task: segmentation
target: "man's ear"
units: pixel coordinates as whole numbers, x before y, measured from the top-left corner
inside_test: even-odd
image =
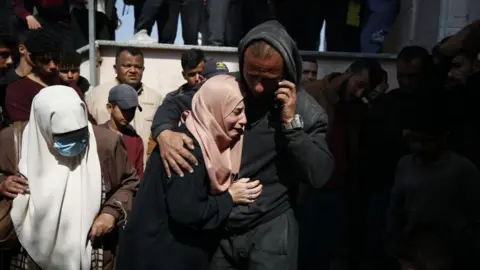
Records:
[[[117,79],[119,74],[118,73],[116,64],[114,64],[113,67],[114,71],[116,75],[116,77]]]
[[[22,56],[23,55],[26,53],[26,49],[24,45],[22,44],[21,43],[18,47],[19,52]]]
[[[111,114],[113,110],[113,105],[109,103],[106,104],[107,111]]]
[[[185,71],[181,71],[182,76],[185,80],[186,78],[186,76]]]

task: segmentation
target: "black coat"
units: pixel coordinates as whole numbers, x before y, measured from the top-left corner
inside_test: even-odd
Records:
[[[158,148],[153,151],[149,159],[145,172],[123,235],[120,243],[116,266],[116,270],[130,270],[134,269],[151,270],[200,270],[207,269],[210,259],[218,245],[224,224],[233,206],[232,198],[228,192],[216,195],[209,195],[210,187],[202,153],[199,144],[184,127],[177,128],[193,138],[195,149],[193,153],[199,162],[199,166],[194,166],[194,173],[186,173],[184,177],[173,174],[171,178],[167,178],[160,156]]]

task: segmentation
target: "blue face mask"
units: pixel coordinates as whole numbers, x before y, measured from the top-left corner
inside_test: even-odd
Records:
[[[55,138],[54,136],[54,147],[60,154],[61,155],[67,157],[73,157],[77,156],[82,153],[85,149],[87,145],[88,141],[88,137],[84,136],[77,138]]]

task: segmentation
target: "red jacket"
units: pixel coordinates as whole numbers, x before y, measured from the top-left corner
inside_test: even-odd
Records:
[[[12,83],[6,88],[5,99],[6,109],[9,116],[12,121],[28,121],[30,116],[31,107],[32,105],[33,99],[44,87],[44,86],[26,77]],[[79,87],[74,84],[68,85],[73,88],[79,95],[82,101],[84,101],[84,95],[82,91]],[[93,124],[97,123],[89,113],[89,119]]]

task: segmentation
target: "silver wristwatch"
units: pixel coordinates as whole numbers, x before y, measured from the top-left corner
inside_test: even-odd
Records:
[[[299,114],[296,114],[294,117],[294,119],[288,123],[284,124],[283,125],[284,129],[287,130],[299,129],[303,129],[304,125],[304,124],[303,120]]]

